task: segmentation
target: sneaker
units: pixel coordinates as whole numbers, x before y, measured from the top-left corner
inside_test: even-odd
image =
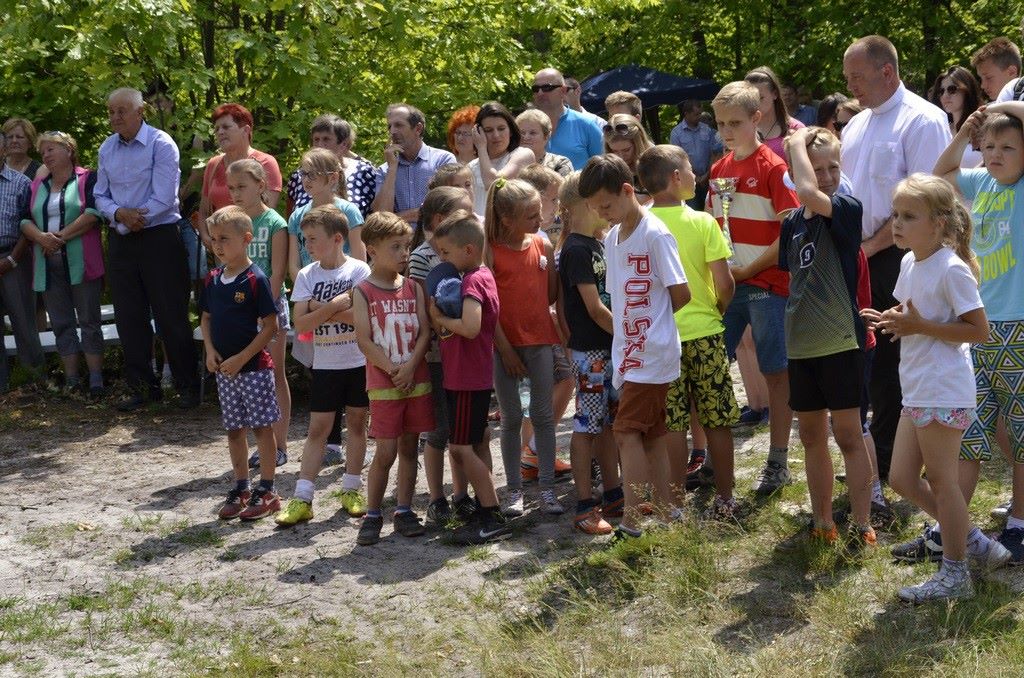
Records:
[[[443,496],[429,503],[426,515],[426,522],[433,527],[442,528],[446,526],[453,516],[453,512],[446,497]]]
[[[741,426],[746,426],[757,425],[767,421],[769,411],[767,407],[762,410],[757,410],[753,409],[748,406],[742,406],[739,418],[736,425]]]
[[[1011,499],[1006,501],[993,508],[990,514],[992,519],[997,520],[1005,520],[1009,515],[1012,505]]]
[[[313,514],[310,503],[293,497],[288,503],[275,517],[275,522],[282,527],[290,527],[302,522],[310,520],[313,516]]]
[[[955,569],[944,566],[932,578],[922,584],[901,588],[897,595],[903,601],[914,604],[919,604],[927,602],[952,600],[971,597],[975,594],[969,570],[965,567]]]
[[[393,527],[395,532],[406,537],[414,537],[424,535],[425,529],[421,520],[416,513],[411,511],[400,512],[396,512],[393,517]]]
[[[339,497],[341,501],[343,509],[352,517],[361,517],[366,515],[367,508],[365,499],[358,490],[345,490],[341,492]]]
[[[688,474],[686,478],[686,491],[691,492],[703,487],[708,487],[714,484],[714,470],[703,465],[691,474]]]
[[[460,521],[465,522],[469,522],[474,516],[479,506],[475,499],[471,497],[468,494],[457,501],[453,499],[451,506],[453,516]]]
[[[251,497],[251,491],[233,489],[228,494],[227,499],[218,512],[218,517],[222,520],[230,520],[239,516],[245,509]]]
[[[326,446],[322,461],[322,466],[334,466],[344,464],[345,460],[342,454],[340,446],[330,444]]]
[[[276,467],[280,467],[287,463],[288,459],[287,453],[283,450],[277,448],[276,454],[276,458],[275,463]]]
[[[998,538],[998,542],[1011,553],[1011,557],[1006,565],[1017,566],[1024,564],[1024,534],[1024,529],[1020,528],[1005,528],[1000,534]]]
[[[786,465],[773,461],[767,461],[766,465],[762,470],[757,480],[754,485],[754,492],[759,496],[768,496],[773,494],[792,482],[792,477]]]
[[[260,466],[260,461],[258,449],[257,451],[253,451],[248,459],[248,467],[251,469],[258,469]]]
[[[735,522],[738,509],[738,504],[735,498],[725,500],[716,495],[712,504],[703,515],[702,518],[707,521],[730,522]]]
[[[280,497],[271,490],[262,490],[258,488],[252,492],[252,497],[247,506],[241,513],[239,517],[244,521],[252,521],[264,518],[272,513],[280,512],[281,506]]]
[[[598,488],[603,486],[603,479],[600,466],[596,458],[591,458],[591,484],[596,492]]]
[[[549,489],[541,490],[540,497],[540,502],[542,511],[547,514],[552,515],[560,515],[564,513],[564,508],[557,498],[553,490]]]
[[[790,537],[782,541],[776,545],[775,550],[783,553],[796,551],[803,547],[812,543],[825,544],[834,544],[839,538],[838,531],[835,524],[828,528],[815,527],[813,523],[809,523],[806,527]]]
[[[524,515],[524,498],[522,490],[510,490],[506,499],[505,505],[501,509],[501,513],[506,517],[518,517]]]
[[[596,535],[602,535],[611,533],[613,529],[611,525],[604,520],[600,507],[594,506],[589,510],[581,514],[576,514],[574,522],[574,527],[585,534]]]
[[[911,541],[896,546],[891,549],[891,554],[896,561],[908,563],[933,562],[941,562],[943,553],[942,541],[940,533],[932,531],[926,523],[923,533]]]
[[[488,543],[504,539],[511,535],[512,531],[511,523],[499,512],[489,510],[481,521],[461,527],[455,532],[453,540],[456,544],[465,545],[476,545]]]
[[[620,498],[612,502],[607,502],[603,503],[601,508],[602,514],[605,519],[620,519],[623,517],[624,505],[624,498]]]
[[[985,572],[990,572],[1000,568],[1007,564],[1012,558],[1011,551],[1001,544],[999,540],[991,539],[988,542],[986,551],[981,555],[968,554],[969,562]]]
[[[356,540],[357,544],[362,545],[369,545],[376,544],[380,539],[380,535],[383,525],[383,516],[365,516],[362,521]]]

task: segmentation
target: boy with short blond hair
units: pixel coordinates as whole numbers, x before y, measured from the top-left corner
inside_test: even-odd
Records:
[[[248,258],[247,248],[253,237],[251,219],[240,207],[228,206],[217,211],[207,220],[214,253],[224,265],[209,272],[200,297],[201,325],[208,371],[215,373],[224,426],[228,433],[228,447],[237,484],[218,513],[221,519],[256,520],[280,509],[280,498],[273,490],[277,451],[272,425],[281,417],[276,397],[273,362],[267,347],[277,330],[277,312],[269,281],[260,268]],[[261,479],[255,491],[250,491],[247,434],[251,428],[257,439]]]
[[[1000,36],[990,41],[972,55],[971,66],[975,69],[982,89],[991,101],[1005,101],[1014,99],[1013,92],[1013,84],[1020,78],[1022,67],[1021,53],[1018,46],[1006,37]]]
[[[685,432],[690,426],[691,401],[706,433],[714,474],[716,495],[707,517],[719,520],[734,520],[737,507],[732,493],[734,484],[732,427],[738,420],[739,412],[732,386],[721,315],[731,300],[735,286],[728,265],[731,249],[716,221],[709,213],[693,211],[684,201],[694,196],[696,179],[685,150],[673,145],[658,145],[644,152],[638,160],[638,175],[654,199],[651,213],[661,219],[675,239],[691,295],[691,301],[674,314],[681,344],[680,376],[669,389],[667,401],[667,426],[670,432],[669,461],[679,500],[685,489],[687,458]]]
[[[475,519],[455,533],[455,542],[466,544],[480,544],[509,536],[511,529],[501,512],[490,467],[489,434],[487,419],[493,382],[493,342],[498,320],[499,304],[496,285],[492,272],[483,264],[484,228],[469,211],[459,210],[448,216],[435,230],[433,242],[443,260],[456,268],[462,275],[460,294],[461,310],[459,317],[448,317],[441,313],[436,303],[430,303],[429,313],[434,327],[448,336],[441,343],[443,381],[447,406],[449,441],[454,463],[460,466],[474,491],[480,506]]]
[[[625,500],[623,519],[614,534],[614,541],[641,536],[638,521],[640,493],[646,485],[653,484],[657,510],[663,520],[676,519],[680,510],[673,508],[668,478],[668,459],[665,436],[666,398],[670,384],[679,377],[679,340],[672,314],[689,302],[690,293],[674,239],[661,220],[641,207],[632,184],[632,172],[623,160],[612,154],[591,158],[581,173],[579,193],[598,216],[613,225],[605,239],[607,289],[610,295],[613,325],[613,385],[621,393],[613,431],[620,452]]]
[[[294,305],[293,322],[298,335],[311,334],[313,344],[312,379],[310,398],[310,421],[294,497],[274,519],[278,524],[287,527],[313,518],[314,481],[321,468],[326,442],[338,411],[344,408],[347,428],[346,471],[342,478],[342,506],[350,516],[357,517],[366,514],[365,501],[360,493],[362,468],[366,450],[366,421],[368,405],[366,394],[365,360],[357,344],[352,315],[352,288],[369,275],[370,270],[364,261],[345,256],[343,250],[348,234],[348,224],[345,216],[334,204],[311,208],[301,219],[301,227],[307,249],[314,262],[298,271],[291,298]]]
[[[790,408],[785,339],[783,330],[789,275],[777,268],[781,220],[799,205],[796,194],[784,184],[786,162],[758,140],[760,94],[755,86],[739,80],[725,85],[712,102],[722,142],[729,152],[711,168],[711,186],[718,179],[733,179],[735,184],[729,215],[729,225],[734,254],[729,264],[737,284],[733,298],[724,313],[725,341],[729,356],[733,357],[747,326],[751,325],[759,366],[769,388],[770,445],[767,462],[754,487],[756,494],[768,496],[792,481],[788,467],[788,445],[793,415]],[[708,209],[724,226],[722,193],[713,191],[708,194]]]
[[[408,538],[424,534],[423,525],[411,507],[417,471],[417,441],[420,434],[434,430],[434,408],[429,370],[425,359],[430,339],[427,312],[422,286],[402,274],[408,265],[413,230],[405,220],[389,212],[376,212],[369,217],[362,228],[362,238],[372,263],[370,275],[355,286],[353,317],[358,345],[366,358],[366,384],[371,414],[370,434],[376,439],[376,452],[368,474],[368,509],[357,536],[357,544],[370,545],[379,541],[383,520],[381,506],[392,464],[399,459],[397,505],[393,518],[394,531]]]

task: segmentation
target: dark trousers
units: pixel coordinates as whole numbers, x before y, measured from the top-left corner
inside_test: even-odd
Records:
[[[151,366],[153,334],[151,319],[155,319],[159,326],[176,387],[180,392],[198,388],[198,357],[188,319],[187,293],[189,282],[186,251],[176,224],[165,224],[126,235],[110,234],[108,275],[115,309],[115,320],[125,359],[125,377],[133,390],[159,386],[159,382]]]
[[[880,478],[887,478],[891,463],[894,439],[902,408],[902,393],[899,376],[900,341],[891,342],[889,336],[878,333],[869,382],[869,394],[872,410],[870,430],[875,443]],[[883,312],[897,304],[893,292],[905,251],[892,246],[877,253],[868,260],[872,295],[872,308]]]

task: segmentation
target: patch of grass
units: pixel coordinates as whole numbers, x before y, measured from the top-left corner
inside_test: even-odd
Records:
[[[122,518],[122,525],[125,530],[134,532],[149,533],[157,532],[163,520],[163,514],[158,513],[150,514],[134,513],[133,515]]]
[[[494,555],[491,548],[486,545],[481,546],[475,546],[468,548],[465,554],[465,559],[469,562],[482,562],[490,559]]]
[[[174,534],[170,536],[175,542],[187,546],[197,548],[218,547],[224,545],[224,537],[209,527],[201,527],[199,528],[190,528]]]
[[[45,549],[55,546],[59,543],[73,540],[81,531],[80,526],[85,524],[65,523],[64,524],[48,525],[29,528],[21,538],[22,543],[41,549]]]
[[[12,644],[51,640],[60,637],[69,631],[69,625],[59,619],[59,606],[51,603],[31,604],[25,601],[18,601],[17,603],[0,610],[0,641]]]

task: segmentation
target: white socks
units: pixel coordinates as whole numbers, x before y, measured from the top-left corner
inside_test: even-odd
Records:
[[[311,504],[314,496],[314,483],[308,480],[300,479],[296,482],[295,497]]]

